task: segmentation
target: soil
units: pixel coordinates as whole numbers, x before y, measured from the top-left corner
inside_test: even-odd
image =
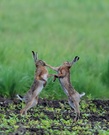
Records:
[[[29,121],[28,119],[26,120],[25,118],[25,122],[32,121],[32,120],[37,121],[41,124],[41,119],[46,119],[45,116],[50,120],[59,122],[59,124],[56,124],[55,122],[50,125],[48,129],[45,129],[41,127],[39,128],[32,126],[24,128],[23,125],[24,123],[20,121],[17,124],[18,127],[16,131],[12,133],[9,133],[15,135],[26,134],[27,132],[32,135],[34,134],[39,135],[46,135],[51,134],[50,130],[55,130],[61,132],[59,131],[68,130],[70,133],[74,129],[75,132],[77,130],[73,128],[79,126],[86,130],[85,128],[88,122],[89,124],[90,122],[91,129],[89,133],[93,132],[94,135],[98,135],[99,133],[99,127],[100,125],[100,129],[107,131],[109,128],[109,100],[86,100],[81,103],[80,102],[81,114],[79,122],[74,122],[73,120],[75,116],[75,115],[74,111],[70,108],[67,102],[67,100],[55,100],[39,99],[39,102],[37,106],[32,109],[31,109],[28,111],[29,115]],[[2,97],[0,97],[0,114],[6,113],[5,114],[7,119],[11,116],[12,113],[16,114],[18,118],[18,119],[22,119],[22,115],[18,115],[20,110],[22,107],[22,105],[20,101],[16,99],[10,100],[12,99],[6,99]],[[42,112],[45,115],[41,117],[41,118],[31,114],[35,114],[36,112],[40,116]],[[68,120],[72,120],[69,122],[71,123],[66,126],[63,120],[67,121]],[[10,104],[14,106],[16,107],[12,110],[8,108]],[[8,129],[5,127],[6,128],[1,128],[0,130],[4,131]],[[98,123],[98,129],[94,127],[97,127],[96,123],[97,125]],[[49,109],[44,109],[46,108],[51,108]],[[86,104],[85,106],[83,105]]]

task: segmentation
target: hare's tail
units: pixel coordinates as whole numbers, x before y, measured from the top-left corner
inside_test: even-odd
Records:
[[[81,95],[80,93],[80,98],[84,96],[85,94],[85,93],[84,91]]]
[[[17,94],[16,96],[19,100],[24,101],[23,97],[22,96]]]

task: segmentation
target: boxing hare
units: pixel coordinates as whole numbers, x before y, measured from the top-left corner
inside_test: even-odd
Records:
[[[76,114],[76,116],[74,120],[75,122],[78,118],[79,120],[80,113],[79,106],[80,98],[85,95],[85,93],[81,94],[80,94],[75,90],[71,84],[70,79],[70,69],[74,63],[78,61],[79,59],[79,58],[77,55],[72,62],[64,62],[62,66],[57,67],[53,67],[49,65],[46,64],[46,66],[47,66],[52,69],[56,71],[58,73],[54,75],[54,80],[55,82],[56,78],[58,78],[63,90],[64,90],[65,93],[68,97],[68,102],[72,109],[73,108],[75,110]]]
[[[38,96],[39,94],[45,86],[47,82],[48,75],[48,71],[47,71],[45,62],[41,60],[38,60],[38,57],[37,52],[36,54],[33,50],[32,52],[36,68],[35,77],[34,76],[34,81],[30,89],[22,99],[18,94],[17,97],[21,100],[23,100],[26,104],[26,105],[20,112],[20,114],[26,114],[27,112],[30,108],[35,106],[36,104],[37,106],[38,100]]]

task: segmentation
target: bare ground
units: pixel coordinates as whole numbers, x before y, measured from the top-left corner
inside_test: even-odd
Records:
[[[15,99],[13,100],[0,97],[0,117],[1,121],[0,124],[3,126],[0,126],[0,134],[10,134],[17,135],[24,134],[28,134],[32,135],[35,134],[39,135],[58,134],[74,134],[89,135],[93,134],[95,135],[99,135],[103,133],[109,134],[109,100],[82,100],[80,104],[81,114],[80,120],[76,122],[73,121],[75,115],[74,111],[70,108],[66,100],[55,100],[39,99],[39,101],[38,105],[34,108],[30,109],[27,116],[23,116],[19,115],[20,108],[21,109],[24,104],[19,101]],[[8,121],[5,127],[5,119]],[[11,123],[13,119],[15,124]],[[9,131],[9,127],[13,129]]]

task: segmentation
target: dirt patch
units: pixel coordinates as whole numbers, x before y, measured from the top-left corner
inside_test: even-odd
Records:
[[[73,133],[77,134],[86,135],[90,135],[92,134],[97,135],[105,132],[107,135],[109,132],[109,100],[82,100],[80,104],[80,108],[81,112],[80,120],[76,122],[73,121],[75,115],[74,111],[70,108],[66,100],[55,100],[39,99],[39,102],[37,106],[29,110],[27,116],[23,116],[19,115],[20,108],[21,109],[24,105],[24,104],[18,100],[14,99],[15,100],[6,99],[2,97],[0,97],[0,118],[1,120],[0,125],[1,123],[0,130],[0,134],[11,134],[15,135],[26,134],[34,135],[33,134],[41,135],[56,134],[65,134],[65,135]]]

